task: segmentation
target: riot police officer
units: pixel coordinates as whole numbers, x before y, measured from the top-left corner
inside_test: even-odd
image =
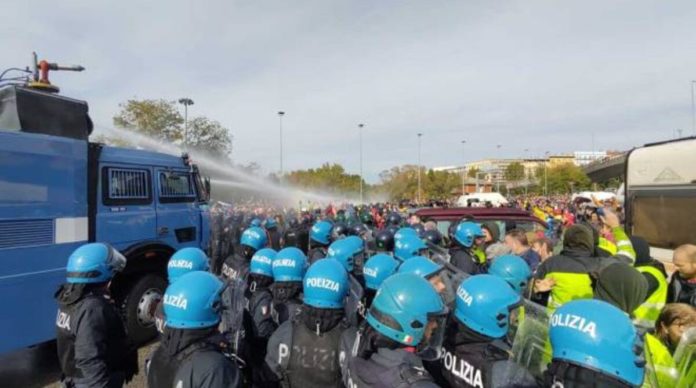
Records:
[[[268,239],[265,230],[260,227],[250,227],[243,232],[240,242],[241,252],[235,252],[224,261],[222,268],[222,274],[225,279],[240,279],[245,282],[247,275],[250,261],[255,252],[267,245]]]
[[[148,367],[148,387],[153,388],[167,388],[176,387],[187,388],[240,387],[241,383],[240,373],[235,363],[225,357],[216,338],[218,324],[220,320],[221,293],[226,286],[212,274],[200,271],[188,273],[167,288],[163,299],[167,329],[158,347],[153,354]]]
[[[424,241],[439,247],[442,246],[443,238],[442,239],[442,234],[436,229],[431,229],[429,230],[425,230],[422,235],[422,238]]]
[[[288,226],[283,235],[282,243],[282,247],[297,247],[301,249],[300,239],[300,226],[299,222],[296,217],[292,216],[288,222]]]
[[[437,387],[432,378],[425,370],[420,355],[428,355],[427,359],[438,358],[447,311],[440,297],[427,281],[415,274],[394,274],[383,282],[368,312],[365,324],[358,330],[345,330],[342,340],[341,362],[344,384],[349,388],[376,387]]]
[[[400,265],[398,269],[398,273],[413,273],[426,279],[441,296],[446,306],[453,308],[455,297],[454,287],[451,283],[449,276],[445,276],[445,267],[423,256],[415,256],[410,258]]]
[[[267,217],[264,223],[264,228],[266,229],[268,237],[270,247],[277,251],[281,249],[281,238],[282,236],[276,219],[272,217]]]
[[[174,283],[179,278],[187,273],[195,271],[209,271],[209,260],[205,253],[200,249],[195,247],[186,247],[175,252],[169,260],[167,265],[168,281],[170,285]],[[159,333],[163,333],[165,326],[165,317],[162,303],[159,303],[155,310],[155,325]]]
[[[59,307],[56,322],[56,335],[58,356],[62,372],[62,382],[67,387],[120,387],[137,372],[137,355],[134,349],[129,346],[124,326],[115,306],[109,296],[109,284],[114,275],[123,270],[126,264],[125,258],[110,245],[101,243],[91,243],[80,247],[72,253],[68,260],[66,282],[56,291],[56,297]]]
[[[455,229],[453,235],[453,247],[450,249],[451,263],[464,272],[473,275],[487,272],[485,266],[480,263],[474,251],[475,247],[483,242],[484,236],[483,231],[479,225],[473,222],[467,221],[458,224]]]
[[[643,384],[645,372],[644,346],[643,341],[628,316],[619,309],[603,301],[586,299],[571,301],[558,308],[551,317],[549,332],[550,341],[553,351],[553,360],[544,374],[544,386],[561,387],[577,387],[592,386],[613,388],[624,387],[639,387]]]
[[[274,333],[269,341],[266,362],[284,387],[341,387],[341,375],[339,363],[339,348],[342,333],[348,326],[344,319],[344,301],[348,287],[348,275],[342,265],[333,259],[325,259],[315,263],[308,269],[303,282],[304,301],[301,313],[283,323]]]
[[[519,256],[513,255],[502,255],[493,260],[488,270],[488,274],[499,277],[506,281],[518,294],[522,295],[527,289],[530,280],[532,276],[532,272],[527,262]]]
[[[403,262],[415,256],[422,255],[427,251],[427,247],[423,241],[415,234],[408,234],[396,239],[394,251],[394,257]],[[409,228],[403,228],[405,229],[414,230]]]
[[[329,248],[327,257],[335,259],[344,266],[349,273],[349,294],[346,303],[346,317],[350,324],[357,326],[360,322],[362,318],[360,315],[361,311],[360,307],[363,302],[364,294],[364,282],[363,269],[365,258],[365,250],[364,241],[356,236],[350,236],[333,242]]]
[[[454,316],[447,328],[444,344],[445,354],[440,360],[439,375],[431,363],[428,368],[438,377],[438,383],[455,387],[537,387],[535,379],[526,369],[509,359],[511,347],[506,338],[511,320],[515,314],[515,310],[522,304],[522,299],[503,279],[490,275],[477,275],[465,279],[457,289]]]
[[[386,221],[387,225],[399,227],[402,223],[402,218],[400,214],[396,212],[392,212],[388,214],[387,219]]]
[[[375,238],[376,252],[392,252],[394,248],[394,236],[389,230],[385,229],[376,233]]]
[[[384,280],[396,272],[399,266],[399,261],[395,259],[390,255],[383,253],[379,253],[368,259],[364,266],[363,270],[365,282],[364,298],[361,310],[367,311],[371,305],[377,291]]]
[[[273,296],[273,307],[272,312],[274,320],[278,326],[293,316],[297,314],[302,303],[302,282],[307,266],[307,260],[305,255],[298,248],[288,247],[278,252],[272,262],[272,271],[274,281],[270,289]]]
[[[246,377],[255,385],[261,384],[264,380],[262,366],[264,362],[268,340],[277,327],[272,317],[272,305],[273,297],[270,290],[273,280],[272,262],[278,254],[271,248],[264,248],[255,253],[250,263],[247,291],[246,295],[247,303],[244,313],[244,348],[243,357],[246,362]]]
[[[328,253],[328,247],[331,243],[331,237],[333,225],[330,221],[320,221],[313,225],[310,231],[309,238],[309,248],[308,257],[310,265],[318,260],[326,257]]]

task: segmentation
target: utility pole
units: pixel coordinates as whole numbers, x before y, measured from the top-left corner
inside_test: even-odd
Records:
[[[417,198],[418,204],[421,204],[421,141],[422,133],[417,133],[418,139],[418,176],[417,174],[418,180],[418,189]]]
[[[279,144],[280,152],[279,156],[280,160],[280,175],[282,178],[283,172],[284,174],[283,165],[283,127],[282,125],[283,121],[283,117],[286,113],[283,111],[278,111],[277,113],[279,117]]]
[[[185,116],[184,141],[184,148],[187,148],[188,142],[188,116],[187,112],[188,110],[188,106],[190,106],[194,104],[193,100],[189,98],[182,98],[177,101],[181,104],[184,105],[185,112]]]
[[[462,171],[461,175],[462,185],[462,195],[466,194],[465,190],[466,186],[465,180],[466,176],[466,167],[465,169],[466,161],[466,152],[465,150],[466,140],[461,141],[463,154],[462,165]]]
[[[696,136],[696,100],[694,88],[696,87],[696,80],[692,80],[691,83],[691,91],[692,113],[692,131]]]
[[[360,150],[360,200],[361,204],[364,203],[363,182],[363,136],[362,131],[365,125],[361,123],[359,125],[358,123],[359,133],[359,140],[360,144],[359,148]]]

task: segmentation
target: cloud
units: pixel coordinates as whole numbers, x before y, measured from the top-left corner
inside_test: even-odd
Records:
[[[581,1],[455,2],[434,0],[425,2],[369,1],[195,1],[47,2],[16,2],[4,5],[7,17],[0,29],[4,67],[25,64],[32,49],[47,58],[86,65],[87,73],[53,75],[65,94],[89,100],[95,122],[109,124],[119,102],[135,97],[175,99],[185,95],[197,101],[190,112],[209,116],[229,127],[235,137],[236,161],[256,161],[268,170],[278,169],[278,110],[284,110],[284,148],[286,169],[313,167],[327,161],[342,163],[348,170],[357,172],[359,164],[357,123],[364,123],[365,174],[374,181],[382,169],[417,161],[417,132],[423,132],[422,161],[428,166],[457,164],[463,160],[497,156],[541,155],[547,150],[563,152],[591,148],[593,135],[596,149],[619,149],[669,137],[677,129],[691,132],[690,80],[696,79],[695,6],[692,1],[661,2],[639,1]]]

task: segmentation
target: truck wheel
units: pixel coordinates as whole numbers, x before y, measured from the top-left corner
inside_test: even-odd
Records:
[[[130,285],[129,289],[125,291],[125,295],[122,301],[121,306],[124,316],[124,321],[129,338],[136,344],[142,344],[150,340],[155,337],[157,333],[154,323],[154,313],[157,306],[161,300],[167,285],[167,283],[162,276],[155,274],[148,274],[135,279]]]

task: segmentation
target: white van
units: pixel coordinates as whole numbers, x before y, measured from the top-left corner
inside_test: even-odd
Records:
[[[490,202],[493,206],[498,207],[504,206],[508,204],[507,200],[504,196],[499,193],[495,192],[489,193],[472,193],[460,196],[457,202],[458,206],[465,207],[484,207],[487,202]]]

